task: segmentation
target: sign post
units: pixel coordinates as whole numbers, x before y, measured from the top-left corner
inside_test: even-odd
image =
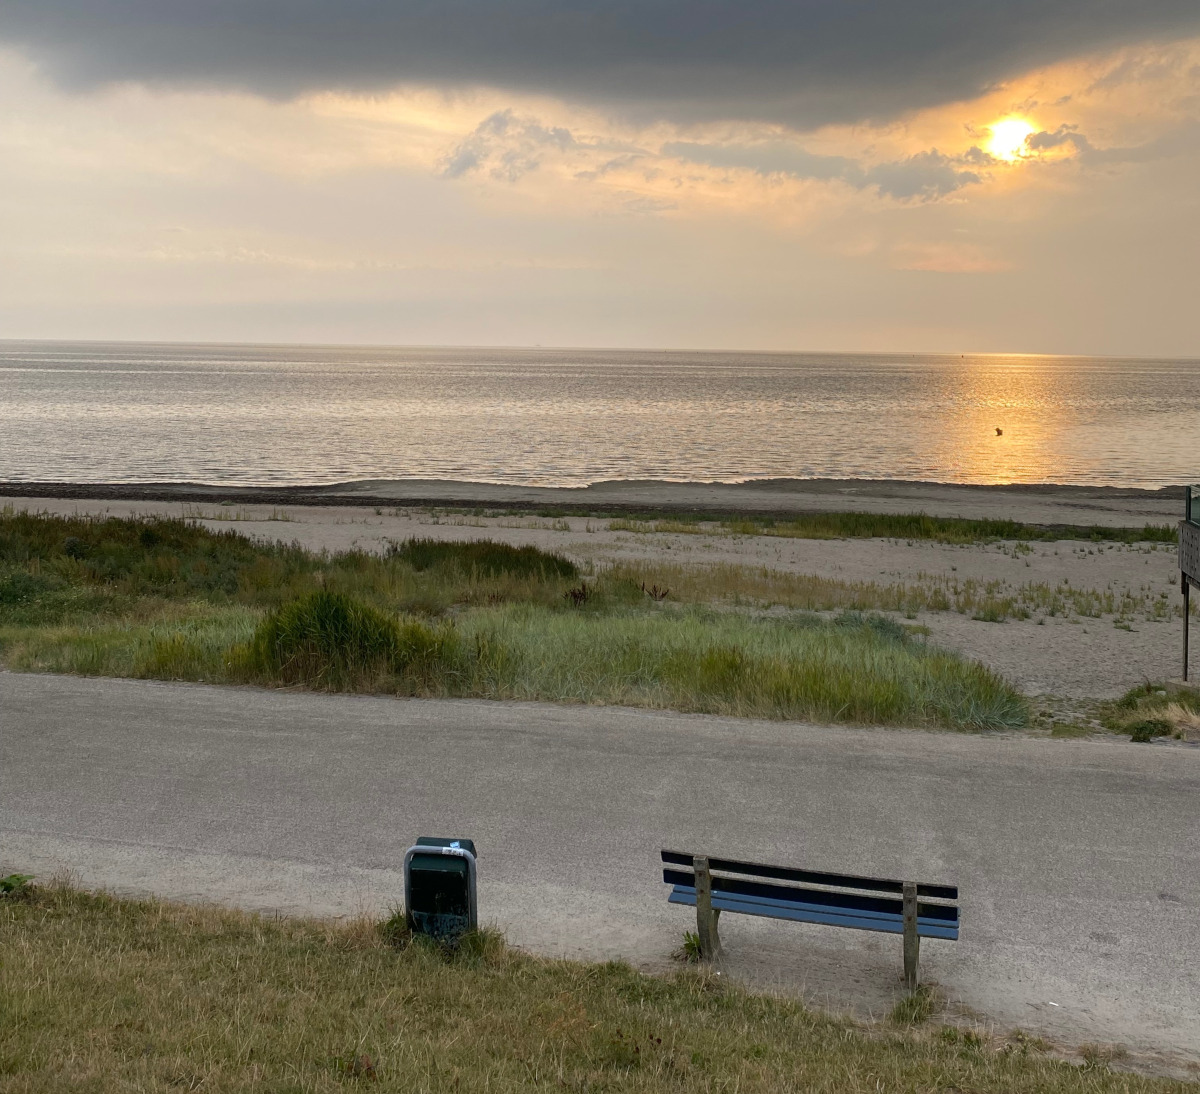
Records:
[[[1188,682],[1189,669],[1190,587],[1195,586],[1200,589],[1200,485],[1191,485],[1185,489],[1185,516],[1179,527],[1179,566],[1181,573],[1181,590],[1183,597],[1183,681]]]

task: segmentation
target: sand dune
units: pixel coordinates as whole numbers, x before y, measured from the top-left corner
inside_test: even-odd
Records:
[[[380,551],[388,540],[416,535],[448,539],[488,538],[558,550],[595,567],[628,560],[699,566],[722,563],[886,585],[951,581],[1002,582],[1011,590],[1026,584],[1128,592],[1145,600],[1160,598],[1172,609],[1181,603],[1175,547],[1165,544],[1096,545],[1076,540],[1033,542],[1027,552],[1004,543],[963,545],[879,539],[819,540],[723,534],[644,533],[610,529],[608,519],[579,516],[551,519],[530,514],[486,517],[459,510],[437,511],[432,507],[362,504],[364,498],[379,498],[380,483],[330,489],[319,506],[279,505],[286,496],[273,491],[274,503],[244,504],[218,493],[225,503],[203,501],[181,488],[176,502],[137,497],[117,499],[14,497],[9,502],[23,509],[127,515],[154,513],[198,519],[212,528],[234,528],[251,536],[297,542],[312,549]],[[933,640],[980,660],[1007,676],[1031,695],[1071,701],[1114,696],[1145,680],[1179,677],[1181,621],[1152,622],[1142,618],[1036,616],[996,623],[949,611],[931,611],[907,620],[929,627]],[[939,514],[1003,516],[1038,523],[1136,524],[1177,520],[1183,501],[1168,491],[945,487],[915,484],[859,484],[855,495],[812,484],[729,487],[610,483],[611,491],[553,491],[554,495],[633,498],[694,496],[707,490],[720,497],[789,497],[799,504],[869,511],[925,511]],[[496,497],[530,493],[495,486]]]

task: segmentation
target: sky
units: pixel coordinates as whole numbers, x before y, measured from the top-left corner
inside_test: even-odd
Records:
[[[0,0],[0,338],[647,347],[797,351],[1009,352],[1200,358],[1200,3],[1170,0],[445,0]]]

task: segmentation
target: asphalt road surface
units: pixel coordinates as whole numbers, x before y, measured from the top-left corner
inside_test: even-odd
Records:
[[[0,673],[0,872],[72,873],[85,885],[321,916],[377,913],[400,900],[402,852],[419,834],[469,836],[480,847],[480,913],[520,945],[554,955],[626,958],[646,968],[664,968],[692,920],[688,909],[668,906],[656,856],[665,847],[843,871],[958,883],[963,911],[962,941],[923,943],[923,971],[958,1005],[1005,1029],[1016,1026],[1073,1042],[1111,1042],[1185,1061],[1200,1056],[1200,750],[1189,747],[805,726],[610,708],[391,699]],[[882,1015],[900,990],[900,938],[727,915],[721,925],[728,974],[770,989],[799,991],[822,1005]]]

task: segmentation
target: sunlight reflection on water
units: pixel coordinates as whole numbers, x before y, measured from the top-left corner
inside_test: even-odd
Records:
[[[1148,486],[1194,481],[1200,468],[1200,362],[1011,356],[801,355],[659,352],[0,342],[0,480],[179,481],[249,484],[302,484],[364,478],[435,478],[562,486],[612,479],[735,480],[762,477],[895,478],[977,483],[1038,482]]]

